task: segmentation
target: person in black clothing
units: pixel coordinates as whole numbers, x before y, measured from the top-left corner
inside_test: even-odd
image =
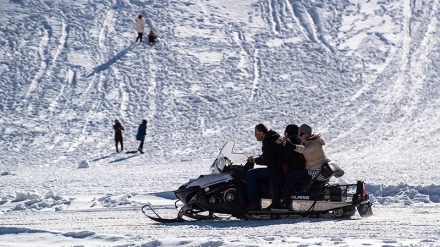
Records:
[[[304,170],[305,168],[305,159],[303,154],[293,151],[294,145],[300,145],[301,143],[297,136],[298,132],[298,126],[293,124],[286,126],[284,135],[285,135],[284,142],[283,140],[284,145],[282,158],[283,162],[287,162],[287,168],[283,167],[284,174],[297,171]]]
[[[121,151],[123,151],[123,138],[122,131],[124,131],[124,128],[117,118],[113,127],[115,132],[114,140],[115,140],[116,151],[119,152],[118,145],[119,142],[121,146]]]
[[[270,206],[265,209],[272,209],[282,208],[280,201],[280,187],[283,183],[287,173],[303,170],[305,169],[305,160],[302,154],[293,151],[293,145],[300,145],[300,142],[297,137],[298,130],[298,126],[294,124],[289,124],[285,129],[284,134],[283,147],[283,151],[281,156],[282,170],[278,170],[272,177],[270,180],[270,184],[272,193],[272,202]]]
[[[273,130],[269,130],[264,124],[259,124],[255,126],[255,136],[257,140],[262,142],[262,154],[258,157],[249,156],[248,163],[253,163],[259,165],[266,166],[266,168],[257,168],[251,169],[247,171],[246,175],[248,194],[248,205],[247,210],[250,211],[259,210],[260,208],[257,184],[257,180],[270,180],[272,176],[276,173],[281,172],[281,164],[280,159],[283,147],[282,144],[282,137],[278,133]]]
[[[157,41],[157,36],[154,32],[154,31],[151,30],[148,35],[148,40],[150,45],[154,45]]]
[[[138,150],[141,154],[145,153],[143,151],[143,147],[145,139],[147,128],[147,120],[144,119],[140,125],[139,125],[137,134],[136,135],[136,139],[140,141],[140,144],[138,148]]]

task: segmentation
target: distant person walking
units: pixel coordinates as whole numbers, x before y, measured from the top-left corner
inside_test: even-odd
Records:
[[[138,19],[137,17],[135,24],[137,29],[138,35],[136,41],[137,42],[142,42],[143,33],[145,28],[146,23],[145,22],[142,18],[142,15],[138,15]]]
[[[147,120],[144,119],[140,125],[139,124],[138,131],[136,137],[136,139],[140,141],[140,144],[138,148],[138,150],[141,154],[145,153],[143,151],[143,147],[146,134],[147,126]]]
[[[124,131],[124,127],[122,125],[119,120],[116,119],[113,127],[115,132],[114,139],[115,140],[116,152],[118,152],[119,154],[118,143],[120,143],[121,147],[121,151],[123,151],[123,137],[122,132]]]

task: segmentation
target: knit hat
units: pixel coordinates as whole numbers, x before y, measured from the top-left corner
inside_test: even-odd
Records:
[[[298,133],[298,126],[295,124],[291,124],[287,126],[286,125],[285,132],[287,132],[288,136],[295,135],[299,134]]]
[[[309,125],[305,124],[303,124],[300,126],[298,131],[301,133],[308,134],[306,135],[311,135],[312,133],[312,129]]]

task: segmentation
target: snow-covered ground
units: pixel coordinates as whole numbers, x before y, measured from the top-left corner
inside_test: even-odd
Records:
[[[440,2],[433,0],[356,1],[237,0],[153,1],[121,0],[71,1],[11,0],[0,3],[0,246],[361,246],[440,246],[440,126],[440,85],[439,81],[440,67]],[[257,221],[228,220],[179,223],[163,225],[150,221],[140,211],[141,206],[150,203],[167,216],[176,216],[171,190],[206,172],[225,141],[236,140],[236,151],[251,155],[259,154],[261,144],[254,140],[253,127],[261,122],[280,132],[290,123],[308,123],[325,138],[329,156],[345,170],[344,181],[365,180],[373,203],[373,217],[362,218],[357,214],[348,221],[324,218]],[[124,141],[126,150],[137,150],[134,134],[143,118],[148,120],[145,154],[115,153],[112,125],[115,118],[125,126]],[[148,27],[158,33],[160,40],[155,47],[134,42],[137,35],[133,22],[139,13],[145,17]]]

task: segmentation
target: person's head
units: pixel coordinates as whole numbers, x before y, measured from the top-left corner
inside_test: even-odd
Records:
[[[258,141],[262,141],[269,130],[264,124],[261,123],[255,126],[255,132],[254,134],[257,140]]]
[[[116,119],[114,120],[115,124],[119,123],[119,121],[120,120]]]
[[[144,119],[142,122],[142,124],[147,124],[147,120]]]
[[[153,30],[150,30],[150,34],[154,34]]]
[[[143,16],[142,15],[138,15],[138,19],[142,19]]]
[[[295,124],[291,124],[287,126],[286,127],[284,132],[284,136],[288,138],[289,137],[298,135],[298,126]]]
[[[305,124],[303,124],[299,127],[298,132],[298,138],[302,141],[300,142],[305,142],[312,134],[312,129],[309,125]]]

